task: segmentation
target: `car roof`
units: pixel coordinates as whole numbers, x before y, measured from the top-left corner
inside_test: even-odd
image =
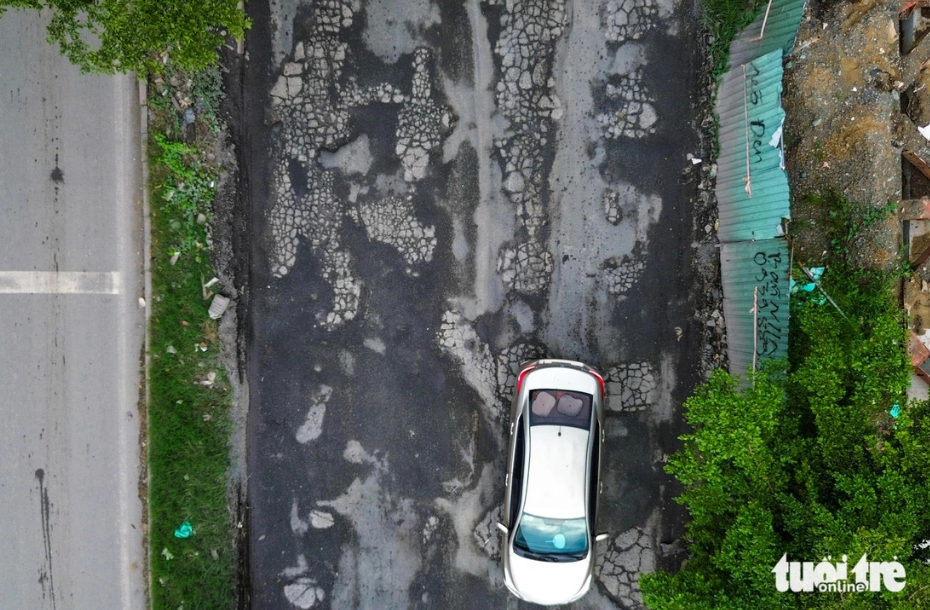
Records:
[[[585,517],[586,473],[585,472],[589,431],[569,426],[549,425],[530,426],[529,445],[529,457],[524,512],[540,517],[565,519]]]

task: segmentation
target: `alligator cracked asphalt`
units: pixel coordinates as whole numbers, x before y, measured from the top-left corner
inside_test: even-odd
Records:
[[[587,361],[609,374],[604,508],[598,528],[611,536],[600,546],[596,586],[575,608],[641,608],[638,574],[681,562],[657,551],[683,534],[684,512],[672,499],[679,490],[661,467],[683,431],[680,405],[699,378],[701,327],[694,315],[693,187],[680,180],[688,152],[697,152],[699,31],[692,5],[669,0],[569,1],[563,0],[285,0],[247,4],[254,24],[244,47],[242,151],[250,207],[248,357],[251,399],[248,429],[249,535],[252,608],[368,609],[529,607],[509,595],[502,582],[497,521],[503,497],[507,412],[519,362],[543,355]]]

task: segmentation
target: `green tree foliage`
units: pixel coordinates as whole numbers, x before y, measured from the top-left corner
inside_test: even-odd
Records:
[[[806,304],[794,313],[789,364],[758,372],[748,388],[720,370],[685,403],[686,418],[695,431],[682,437],[685,447],[671,458],[666,469],[685,486],[679,500],[693,516],[688,531],[692,557],[677,574],[657,573],[641,578],[644,601],[655,610],[814,609],[930,609],[930,553],[915,546],[930,534],[930,404],[904,403],[909,367],[904,351],[905,335],[898,310],[883,279],[843,269],[828,272],[826,287],[849,317],[848,321],[829,305]],[[907,584],[901,593],[778,593],[771,570],[785,552],[791,561],[814,561],[846,554],[854,564],[864,552],[874,561],[898,559],[906,568]],[[897,420],[888,414],[895,403],[903,406]]]
[[[7,8],[50,9],[51,21],[48,27],[49,42],[59,45],[64,55],[84,71],[108,73],[134,71],[140,74],[161,71],[167,60],[183,70],[197,71],[215,62],[217,47],[224,43],[227,35],[240,40],[250,23],[235,0],[0,0],[0,14]]]

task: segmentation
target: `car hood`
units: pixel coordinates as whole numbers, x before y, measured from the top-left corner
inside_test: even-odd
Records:
[[[509,556],[510,576],[515,587],[524,600],[543,605],[553,605],[564,604],[579,596],[591,570],[592,555],[590,551],[585,559],[571,562],[546,562],[529,559],[519,556],[511,549]]]

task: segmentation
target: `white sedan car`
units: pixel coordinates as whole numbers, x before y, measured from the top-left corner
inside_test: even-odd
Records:
[[[518,598],[541,605],[565,604],[581,598],[590,588],[594,564],[594,543],[608,536],[595,533],[603,436],[604,404],[604,383],[602,375],[593,368],[582,363],[564,360],[537,360],[521,366],[512,407],[508,465],[503,523],[497,524],[507,539],[501,550],[506,587]]]

